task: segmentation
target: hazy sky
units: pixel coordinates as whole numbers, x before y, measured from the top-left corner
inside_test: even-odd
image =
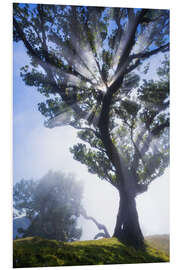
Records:
[[[78,161],[73,160],[73,155],[69,152],[69,148],[79,140],[76,136],[76,130],[68,126],[51,129],[45,128],[43,124],[44,118],[37,109],[37,103],[42,101],[42,96],[37,92],[35,88],[27,87],[19,76],[20,68],[27,63],[27,58],[24,47],[20,44],[14,44],[14,51],[13,64],[14,68],[13,77],[14,96],[13,101],[13,169],[13,173],[14,183],[22,179],[38,179],[47,173],[49,169],[56,170],[61,170],[68,173],[75,173],[78,179],[82,180],[84,184],[84,197],[83,202],[88,215],[91,215],[107,226],[108,230],[112,235],[115,224],[119,200],[117,192],[111,185],[101,180],[96,176],[88,173],[85,165],[81,165]],[[169,233],[169,176],[168,169],[163,176],[155,181],[149,186],[149,190],[145,193],[137,198],[137,206],[142,230],[145,235]],[[83,219],[79,220],[83,227],[83,234],[82,239],[92,239],[98,231],[95,225],[89,221]],[[152,64],[152,72],[159,61],[159,57],[155,57]],[[151,76],[155,76],[151,71]]]

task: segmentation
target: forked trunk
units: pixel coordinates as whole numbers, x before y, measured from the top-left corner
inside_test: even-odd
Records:
[[[130,246],[132,246],[138,249],[144,249],[144,238],[140,228],[137,210],[136,208],[136,204],[135,197],[131,195],[127,194],[129,193],[124,190],[121,190],[120,195],[120,200],[119,207],[116,224],[113,237],[116,237],[122,242]]]

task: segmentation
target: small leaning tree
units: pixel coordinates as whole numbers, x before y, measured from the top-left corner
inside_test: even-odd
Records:
[[[97,174],[99,178],[108,182],[118,190],[120,197],[120,201],[115,228],[113,236],[117,237],[120,241],[138,248],[144,248],[144,240],[139,223],[135,200],[136,196],[146,191],[149,184],[163,173],[169,162],[169,142],[168,138],[169,120],[168,108],[169,104],[169,80],[168,75],[169,71],[168,58],[166,57],[162,66],[159,70],[159,81],[140,81],[140,68],[148,73],[148,64],[144,65],[151,57],[160,53],[168,55],[169,47],[169,11],[167,10],[74,6],[14,4],[13,26],[14,42],[23,42],[30,60],[20,72],[24,82],[28,85],[37,87],[38,91],[47,98],[45,102],[38,104],[39,110],[47,119],[45,125],[50,128],[67,124],[72,126],[78,130],[78,136],[86,143],[79,143],[71,148],[74,158],[87,166],[91,173]]]

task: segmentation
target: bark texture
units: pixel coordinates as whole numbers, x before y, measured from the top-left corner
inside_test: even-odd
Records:
[[[113,236],[118,238],[120,241],[130,246],[132,246],[138,249],[144,249],[144,238],[140,228],[138,215],[136,207],[136,203],[135,198],[136,197],[130,196],[126,193],[128,192],[122,191],[120,193],[120,200],[118,213],[117,217],[116,224]]]

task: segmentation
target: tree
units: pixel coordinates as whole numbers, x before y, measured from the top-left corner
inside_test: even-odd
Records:
[[[34,181],[32,180],[22,180],[14,185],[13,194],[14,209],[18,212],[19,215],[25,215],[29,219],[30,223],[27,229],[20,229],[19,233],[23,233],[23,237],[32,236],[38,236],[50,239],[54,239],[62,241],[72,241],[80,239],[82,231],[81,228],[77,228],[77,220],[80,215],[82,194],[82,186],[80,182],[75,181],[73,176],[66,176],[59,172],[48,172],[42,179]]]
[[[168,130],[169,126],[168,107],[168,71],[162,68],[159,72],[162,78],[158,83],[153,81],[141,83],[138,71],[144,68],[144,72],[148,72],[148,65],[142,65],[152,56],[160,53],[165,54],[169,49],[169,10],[138,9],[128,8],[117,8],[47,5],[22,5],[14,4],[13,30],[15,42],[23,41],[30,59],[30,64],[22,68],[21,75],[27,85],[36,86],[39,92],[47,97],[47,101],[38,104],[40,112],[48,119],[45,123],[47,127],[51,128],[68,124],[79,130],[78,135],[85,143],[76,145],[71,149],[75,159],[86,165],[91,173],[95,173],[102,179],[108,182],[118,190],[120,197],[119,211],[113,236],[127,244],[139,248],[144,248],[144,241],[138,219],[135,200],[136,196],[147,190],[149,184],[163,173],[168,164]]]

